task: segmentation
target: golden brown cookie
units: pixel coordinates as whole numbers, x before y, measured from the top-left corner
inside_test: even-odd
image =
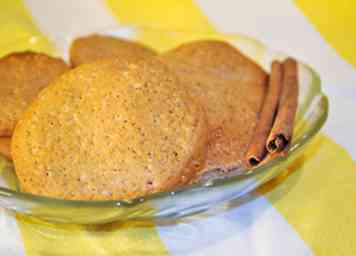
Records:
[[[152,57],[156,55],[155,51],[139,43],[126,40],[109,36],[95,35],[91,35],[84,37],[78,38],[73,41],[70,50],[70,58],[72,66],[75,67],[80,65],[86,63],[102,59],[115,57],[126,60],[131,61],[136,61],[142,58],[148,57]]]
[[[45,89],[31,105],[16,127],[12,143],[12,154],[16,171],[22,190],[30,193],[58,198],[91,200],[104,199],[128,199],[170,189],[177,185],[184,184],[204,165],[207,137],[207,127],[202,109],[192,102],[175,77],[159,60],[153,59],[128,64],[116,59],[99,61],[83,65],[66,73]]]
[[[29,104],[37,95],[50,82],[61,74],[69,69],[63,60],[51,57],[44,54],[31,52],[22,52],[20,53],[14,53],[0,59],[0,100],[1,104],[0,111],[0,136],[11,136],[17,121]]]
[[[11,150],[10,146],[11,142],[11,138],[9,137],[0,137],[0,154],[6,157],[6,158],[11,159]]]
[[[206,169],[218,168],[229,169],[240,165],[251,139],[265,93],[267,74],[256,64],[241,53],[235,48],[227,43],[219,41],[198,41],[184,44],[163,54],[161,58],[178,76],[185,87],[193,98],[197,100],[205,109],[209,125],[209,145]]]

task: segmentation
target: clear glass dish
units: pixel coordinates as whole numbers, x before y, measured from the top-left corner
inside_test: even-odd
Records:
[[[12,164],[0,156],[0,206],[13,211],[42,218],[51,221],[69,223],[102,223],[121,220],[154,218],[158,219],[182,217],[206,210],[220,203],[240,198],[278,175],[302,152],[302,148],[312,139],[325,123],[328,113],[328,101],[326,96],[322,93],[319,76],[308,65],[298,62],[299,69],[298,73],[300,84],[299,102],[293,141],[287,157],[281,157],[274,160],[249,172],[229,178],[210,180],[200,184],[182,187],[174,191],[158,193],[142,198],[129,201],[70,201],[32,195],[18,191]],[[188,31],[176,31],[158,30],[150,28],[117,27],[110,29],[106,29],[96,33],[108,34],[140,41],[160,51],[166,50],[181,43],[201,39],[213,39],[226,40],[234,45],[268,71],[272,60],[286,58],[285,54],[271,50],[261,43],[247,36]],[[66,38],[55,39],[56,45],[63,53],[63,57],[67,59],[68,47],[72,39],[80,35],[80,33],[74,33]],[[42,39],[30,37],[26,40],[38,41]]]

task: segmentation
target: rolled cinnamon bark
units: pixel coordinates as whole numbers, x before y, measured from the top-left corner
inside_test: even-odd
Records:
[[[268,153],[264,159],[259,163],[259,165],[263,165],[278,157],[283,157],[287,156],[287,151],[285,150],[283,151],[272,153]]]
[[[9,137],[0,137],[0,154],[1,154],[9,159],[13,159],[11,157],[11,148],[10,150],[11,138]]]
[[[297,61],[291,58],[287,58],[283,63],[283,77],[282,88],[276,115],[273,126],[267,140],[266,146],[267,150],[271,153],[277,152],[281,152],[288,149],[292,138],[294,123],[295,116],[298,104],[298,92]]]
[[[283,75],[282,64],[278,61],[273,61],[272,63],[267,92],[264,101],[260,115],[259,120],[256,127],[255,132],[246,155],[248,161],[248,165],[252,167],[257,165],[265,158],[267,153],[266,144],[267,139],[270,133],[278,104],[280,96],[282,85],[282,79]]]

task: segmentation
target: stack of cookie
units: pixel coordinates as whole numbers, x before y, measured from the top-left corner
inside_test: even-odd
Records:
[[[8,138],[12,136],[11,153],[20,186],[23,191],[33,194],[73,200],[131,199],[162,191],[166,191],[193,181],[197,177],[208,170],[219,168],[227,171],[241,166],[253,134],[266,92],[267,74],[257,65],[228,43],[217,41],[200,41],[188,43],[161,54],[140,44],[112,37],[94,35],[74,40],[70,52],[71,70],[62,60],[35,53],[19,53],[10,55],[0,60],[0,96],[2,104],[0,111],[0,136]],[[5,144],[10,140],[1,138]]]

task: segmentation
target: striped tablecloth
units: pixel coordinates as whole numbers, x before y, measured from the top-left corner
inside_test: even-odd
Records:
[[[54,54],[61,51],[62,43],[59,39],[79,31],[83,33],[124,24],[174,29],[186,29],[212,33],[217,32],[243,33],[257,38],[271,47],[285,52],[300,59],[314,67],[321,75],[323,88],[330,100],[330,117],[321,134],[308,146],[301,162],[288,174],[260,189],[261,196],[239,207],[232,204],[227,208],[214,210],[174,223],[140,223],[136,222],[114,223],[102,226],[57,225],[26,217],[13,216],[0,208],[0,255],[205,255],[245,255],[249,256],[320,255],[332,256],[356,255],[356,166],[354,160],[356,156],[356,116],[354,112],[356,108],[356,0],[272,0],[268,1],[246,0],[105,0],[54,0],[50,1],[30,0],[0,0],[0,56],[16,50],[32,49]],[[25,40],[30,35],[38,36],[31,41]]]

